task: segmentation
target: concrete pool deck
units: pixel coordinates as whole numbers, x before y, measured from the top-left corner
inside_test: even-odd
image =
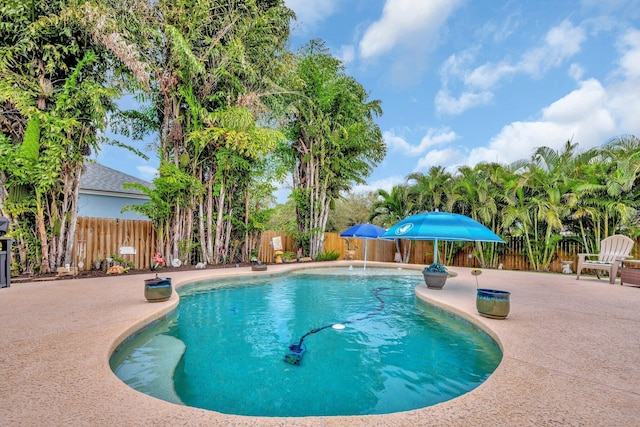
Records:
[[[155,274],[14,284],[0,291],[0,424],[4,426],[200,426],[530,426],[553,425],[591,426],[640,426],[640,288],[608,284],[607,280],[584,275],[578,282],[573,275],[486,270],[478,278],[480,287],[511,291],[511,312],[506,320],[487,319],[478,315],[475,306],[476,281],[469,269],[454,267],[457,277],[449,278],[443,290],[430,290],[422,285],[416,291],[419,297],[450,309],[490,330],[503,347],[504,357],[496,371],[478,388],[458,398],[427,408],[386,415],[342,417],[260,418],[227,415],[168,403],[137,392],[120,381],[109,368],[109,357],[119,343],[142,326],[174,309],[178,299],[175,292],[170,301],[150,304],[143,297],[143,281]],[[173,273],[166,267],[161,274],[172,278],[175,286],[204,278],[253,274],[249,268],[201,270]],[[338,261],[330,263],[311,263],[308,267],[363,265],[357,262]],[[298,264],[269,265],[268,274],[295,268]],[[369,267],[400,265],[368,262]]]

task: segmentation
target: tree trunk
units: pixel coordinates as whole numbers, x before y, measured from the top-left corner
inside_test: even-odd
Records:
[[[175,202],[174,215],[172,221],[170,236],[170,242],[169,253],[171,259],[179,258],[180,254],[179,255],[178,242],[180,234],[180,225],[181,215],[182,211],[178,202]]]
[[[244,244],[242,248],[241,259],[242,262],[247,262],[249,258],[250,249],[249,244],[250,244],[249,239],[249,232],[248,227],[249,229],[250,211],[250,194],[248,188],[245,191],[245,202],[244,225]]]
[[[48,237],[46,233],[46,228],[44,215],[44,211],[42,205],[42,197],[38,189],[36,189],[36,220],[38,235],[40,241],[41,255],[41,273],[50,273],[51,271],[49,260],[49,246]]]
[[[198,206],[198,235],[200,250],[202,257],[202,262],[208,263],[206,248],[206,234],[204,216],[204,200],[200,199]]]
[[[207,219],[206,228],[206,262],[210,263],[214,262],[214,252],[213,245],[214,247],[213,232],[213,207],[214,203],[213,190],[213,177],[210,172],[210,176],[207,182],[207,194],[206,215]]]
[[[80,183],[82,172],[82,165],[77,165],[75,168],[75,174],[73,178],[72,191],[69,210],[70,214],[69,226],[66,235],[66,243],[64,251],[64,263],[72,264],[72,256],[74,247],[77,222],[78,200]]]
[[[215,230],[214,251],[214,263],[217,264],[220,262],[221,251],[224,250],[222,239],[223,229],[224,224],[223,223],[224,210],[225,198],[225,183],[224,178],[221,183],[220,189],[220,193],[217,205],[218,211]]]

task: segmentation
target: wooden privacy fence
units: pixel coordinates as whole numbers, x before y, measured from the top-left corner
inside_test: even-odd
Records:
[[[297,249],[294,245],[294,241],[293,237],[277,231],[268,230],[263,232],[260,240],[259,247],[258,256],[261,262],[266,263],[273,262],[275,257],[275,250],[272,241],[273,238],[280,236],[283,248],[283,251],[292,252],[295,260],[295,254]]]
[[[325,233],[324,252],[335,251],[340,255],[338,259],[345,259],[348,248],[355,251],[355,260],[364,260],[365,245],[368,245],[367,261],[395,262],[396,245],[394,241],[378,240],[362,240],[354,238],[347,239],[340,237],[338,233]],[[531,270],[525,255],[524,237],[512,237],[504,244],[497,244],[500,251],[498,262],[502,264],[501,268],[509,270]],[[555,257],[550,265],[549,272],[563,272],[563,261],[572,261],[570,268],[574,271],[577,265],[577,254],[582,251],[582,247],[579,243],[565,241],[558,244]],[[295,254],[294,240],[281,232],[268,231],[263,233],[262,248],[260,252],[260,258],[262,262],[273,262],[273,251],[270,239],[275,236],[282,236],[284,250]],[[433,254],[434,246],[432,241],[411,241],[411,251],[408,263],[427,265],[433,262]],[[468,256],[474,252],[474,242],[467,242],[457,252],[449,265],[463,267],[480,267],[478,260],[475,256]],[[636,243],[632,256],[637,259],[640,255],[640,244]],[[443,251],[444,247],[442,241],[439,245],[439,252]],[[439,260],[444,260],[443,256],[439,254]],[[406,239],[402,244],[407,244]]]
[[[136,268],[149,268],[154,254],[158,249],[156,245],[156,233],[150,221],[100,218],[79,217],[76,230],[76,237],[73,256],[74,264],[80,270],[90,270],[94,268],[94,263],[105,259],[113,254],[133,263]]]
[[[133,263],[136,268],[149,268],[153,254],[161,249],[156,247],[156,233],[150,221],[97,218],[79,217],[76,231],[76,242],[73,255],[74,263],[80,270],[89,270],[93,268],[96,261],[100,261],[114,254]],[[396,251],[396,242],[383,240],[364,240],[353,238],[347,239],[340,237],[338,233],[325,233],[324,252],[334,251],[339,254],[339,259],[346,259],[347,250],[355,251],[355,260],[364,260],[365,246],[368,245],[367,261],[394,262]],[[498,244],[500,251],[499,262],[505,270],[530,270],[525,254],[524,238],[513,237],[505,244]],[[273,237],[280,237],[284,251],[295,261],[297,248],[293,237],[283,232],[269,230],[262,233],[262,237],[259,246],[259,259],[264,263],[274,263]],[[582,251],[582,246],[574,242],[560,242],[557,248],[557,254],[550,266],[551,272],[563,272],[563,261],[573,261],[571,267],[574,271],[577,264],[577,254]],[[412,241],[409,263],[427,265],[433,261],[433,241]],[[457,252],[448,265],[466,267],[479,267],[478,259],[469,256],[474,250],[474,243],[465,243]],[[631,255],[637,260],[640,256],[640,246],[637,242]],[[121,248],[134,248],[135,254],[121,253]],[[445,245],[439,244],[439,251],[443,250]],[[439,254],[439,260],[444,260],[443,256]]]

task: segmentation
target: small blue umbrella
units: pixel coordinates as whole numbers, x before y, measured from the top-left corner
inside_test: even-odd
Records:
[[[426,212],[410,216],[391,226],[380,238],[387,239],[430,240],[434,240],[434,263],[437,262],[437,243],[439,240],[450,241],[477,241],[496,242],[505,243],[502,239],[488,228],[469,217],[459,214],[435,211],[437,212]]]
[[[340,233],[340,236],[344,238],[357,238],[367,240],[372,239],[376,239],[386,232],[384,228],[368,223],[364,223],[355,225]],[[364,268],[366,271],[366,266],[368,246],[368,241],[366,241],[365,244]]]

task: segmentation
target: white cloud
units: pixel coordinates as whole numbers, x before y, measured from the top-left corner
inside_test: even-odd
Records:
[[[567,140],[571,139],[575,142],[579,142],[573,137],[578,129],[574,127],[562,126],[555,123],[542,121],[534,122],[522,122],[518,121],[505,126],[497,136],[493,138],[489,147],[471,150],[468,160],[468,164],[476,164],[480,162],[497,162],[509,164],[517,160],[530,158],[535,148],[545,146],[555,149],[561,148]]]
[[[571,92],[542,110],[542,117],[544,121],[559,123],[578,123],[586,117],[588,117],[596,110],[603,108],[606,100],[606,91],[596,79],[590,79],[580,83],[579,88]]]
[[[578,65],[580,64],[572,63],[574,64],[571,64],[568,71],[568,75],[573,79],[577,81],[580,81],[583,77],[585,72],[582,66]]]
[[[622,56],[619,62],[620,68],[620,72],[628,79],[636,79],[640,78],[640,30],[631,30],[623,37],[620,45],[623,52]]]
[[[609,105],[612,113],[616,119],[618,125],[617,134],[633,134],[640,137],[640,122],[638,118],[638,113],[640,110],[640,82],[630,80],[611,87],[608,94],[610,98]]]
[[[636,30],[632,30],[623,36],[619,45],[621,52],[621,57],[619,61],[619,69],[614,73],[626,79],[614,84],[608,89],[609,103],[611,110],[618,122],[618,134],[631,134],[640,135],[640,122],[638,119],[638,112],[640,109],[640,31]]]
[[[355,58],[355,49],[353,45],[342,45],[338,51],[337,56],[337,58],[341,60],[344,65],[348,64],[352,62]]]
[[[501,26],[492,28],[490,27],[486,28],[482,33],[487,33],[493,35],[493,40],[498,43],[501,43],[506,41],[520,28],[522,23],[520,17],[512,16],[507,16]]]
[[[493,94],[488,91],[476,93],[466,92],[462,94],[457,98],[452,97],[449,93],[444,90],[440,90],[436,96],[435,103],[437,112],[454,115],[459,114],[470,108],[480,105],[485,105],[489,103],[493,100]]]
[[[480,85],[485,88],[492,87],[506,75],[518,73],[524,73],[534,77],[538,77],[553,67],[559,66],[562,62],[578,53],[582,44],[586,39],[585,31],[581,28],[573,26],[570,22],[565,20],[559,25],[549,30],[542,45],[531,49],[523,53],[520,59],[516,64],[510,65],[507,60],[496,64],[485,64],[473,71],[467,80],[467,84]]]
[[[640,134],[640,123],[637,112],[640,111],[640,45],[640,30],[631,30],[622,36],[619,45],[621,52],[618,69],[612,74],[622,79],[613,82],[608,86],[604,86],[597,79],[588,79],[578,82],[577,88],[541,110],[540,120],[534,121],[519,121],[508,124],[492,139],[487,147],[479,147],[472,150],[466,160],[465,164],[474,165],[480,162],[493,162],[510,163],[517,160],[529,158],[536,147],[545,146],[558,150],[562,149],[566,141],[570,139],[584,150],[601,145],[613,136],[627,134]],[[574,64],[570,67],[569,74],[577,77],[583,74],[582,68]]]
[[[598,81],[591,79],[580,83],[578,88],[542,110],[541,119],[537,121],[520,121],[511,123],[503,127],[499,134],[492,139],[488,147],[473,148],[468,157],[466,163],[472,165],[482,162],[491,162],[510,163],[517,160],[529,159],[535,148],[543,146],[558,150],[562,149],[566,141],[570,140],[579,144],[581,149],[587,149],[601,144],[606,136],[616,132],[616,124],[609,106],[609,99],[605,90]]]
[[[546,35],[542,44],[523,53],[517,61],[513,62],[505,59],[494,63],[489,62],[470,70],[465,70],[465,66],[474,59],[469,50],[457,55],[453,55],[448,58],[441,69],[441,76],[443,87],[436,96],[435,103],[440,112],[451,114],[460,114],[468,109],[491,102],[493,98],[491,91],[501,82],[519,73],[538,78],[550,69],[561,65],[564,61],[578,53],[582,43],[587,39],[583,28],[573,26],[569,21],[565,20],[557,26],[550,29]],[[461,80],[466,89],[458,98],[449,94],[449,82],[454,80]],[[581,77],[582,70],[573,66],[571,72],[575,79]]]
[[[460,152],[453,148],[446,148],[441,150],[433,150],[428,152],[424,157],[420,158],[414,170],[415,172],[423,170],[427,170],[433,166],[451,165],[451,164],[460,159]]]
[[[489,63],[479,66],[471,72],[464,78],[464,83],[472,88],[487,89],[493,88],[496,84],[507,76],[513,75],[517,70],[517,68],[505,62],[494,64]]]
[[[469,65],[468,64],[472,63],[474,59],[474,53],[470,50],[466,50],[449,56],[443,63],[440,69],[440,74],[442,83],[445,88],[448,84],[450,79],[463,79]]]
[[[403,155],[412,156],[420,155],[429,149],[429,147],[448,143],[454,141],[457,137],[456,133],[448,129],[429,129],[418,145],[411,145],[403,138],[394,134],[393,131],[387,131],[383,132],[383,137],[386,144],[390,149],[402,152]]]
[[[583,29],[579,27],[574,27],[570,22],[565,20],[559,25],[551,29],[547,34],[545,38],[545,42],[542,46],[530,50],[525,53],[516,67],[523,72],[532,76],[538,77],[551,68],[559,65],[566,59],[571,57],[579,52],[582,44],[587,38]]]
[[[297,31],[301,33],[305,33],[310,29],[314,28],[317,24],[333,14],[336,11],[338,0],[324,0],[320,1],[298,0],[285,0],[286,6],[295,12],[297,19]]]
[[[436,36],[438,31],[453,11],[461,4],[461,0],[435,0],[425,1],[405,0],[386,0],[381,18],[369,26],[359,44],[361,56],[365,58],[371,58],[393,50],[399,46],[427,45],[431,43],[429,39]]]

